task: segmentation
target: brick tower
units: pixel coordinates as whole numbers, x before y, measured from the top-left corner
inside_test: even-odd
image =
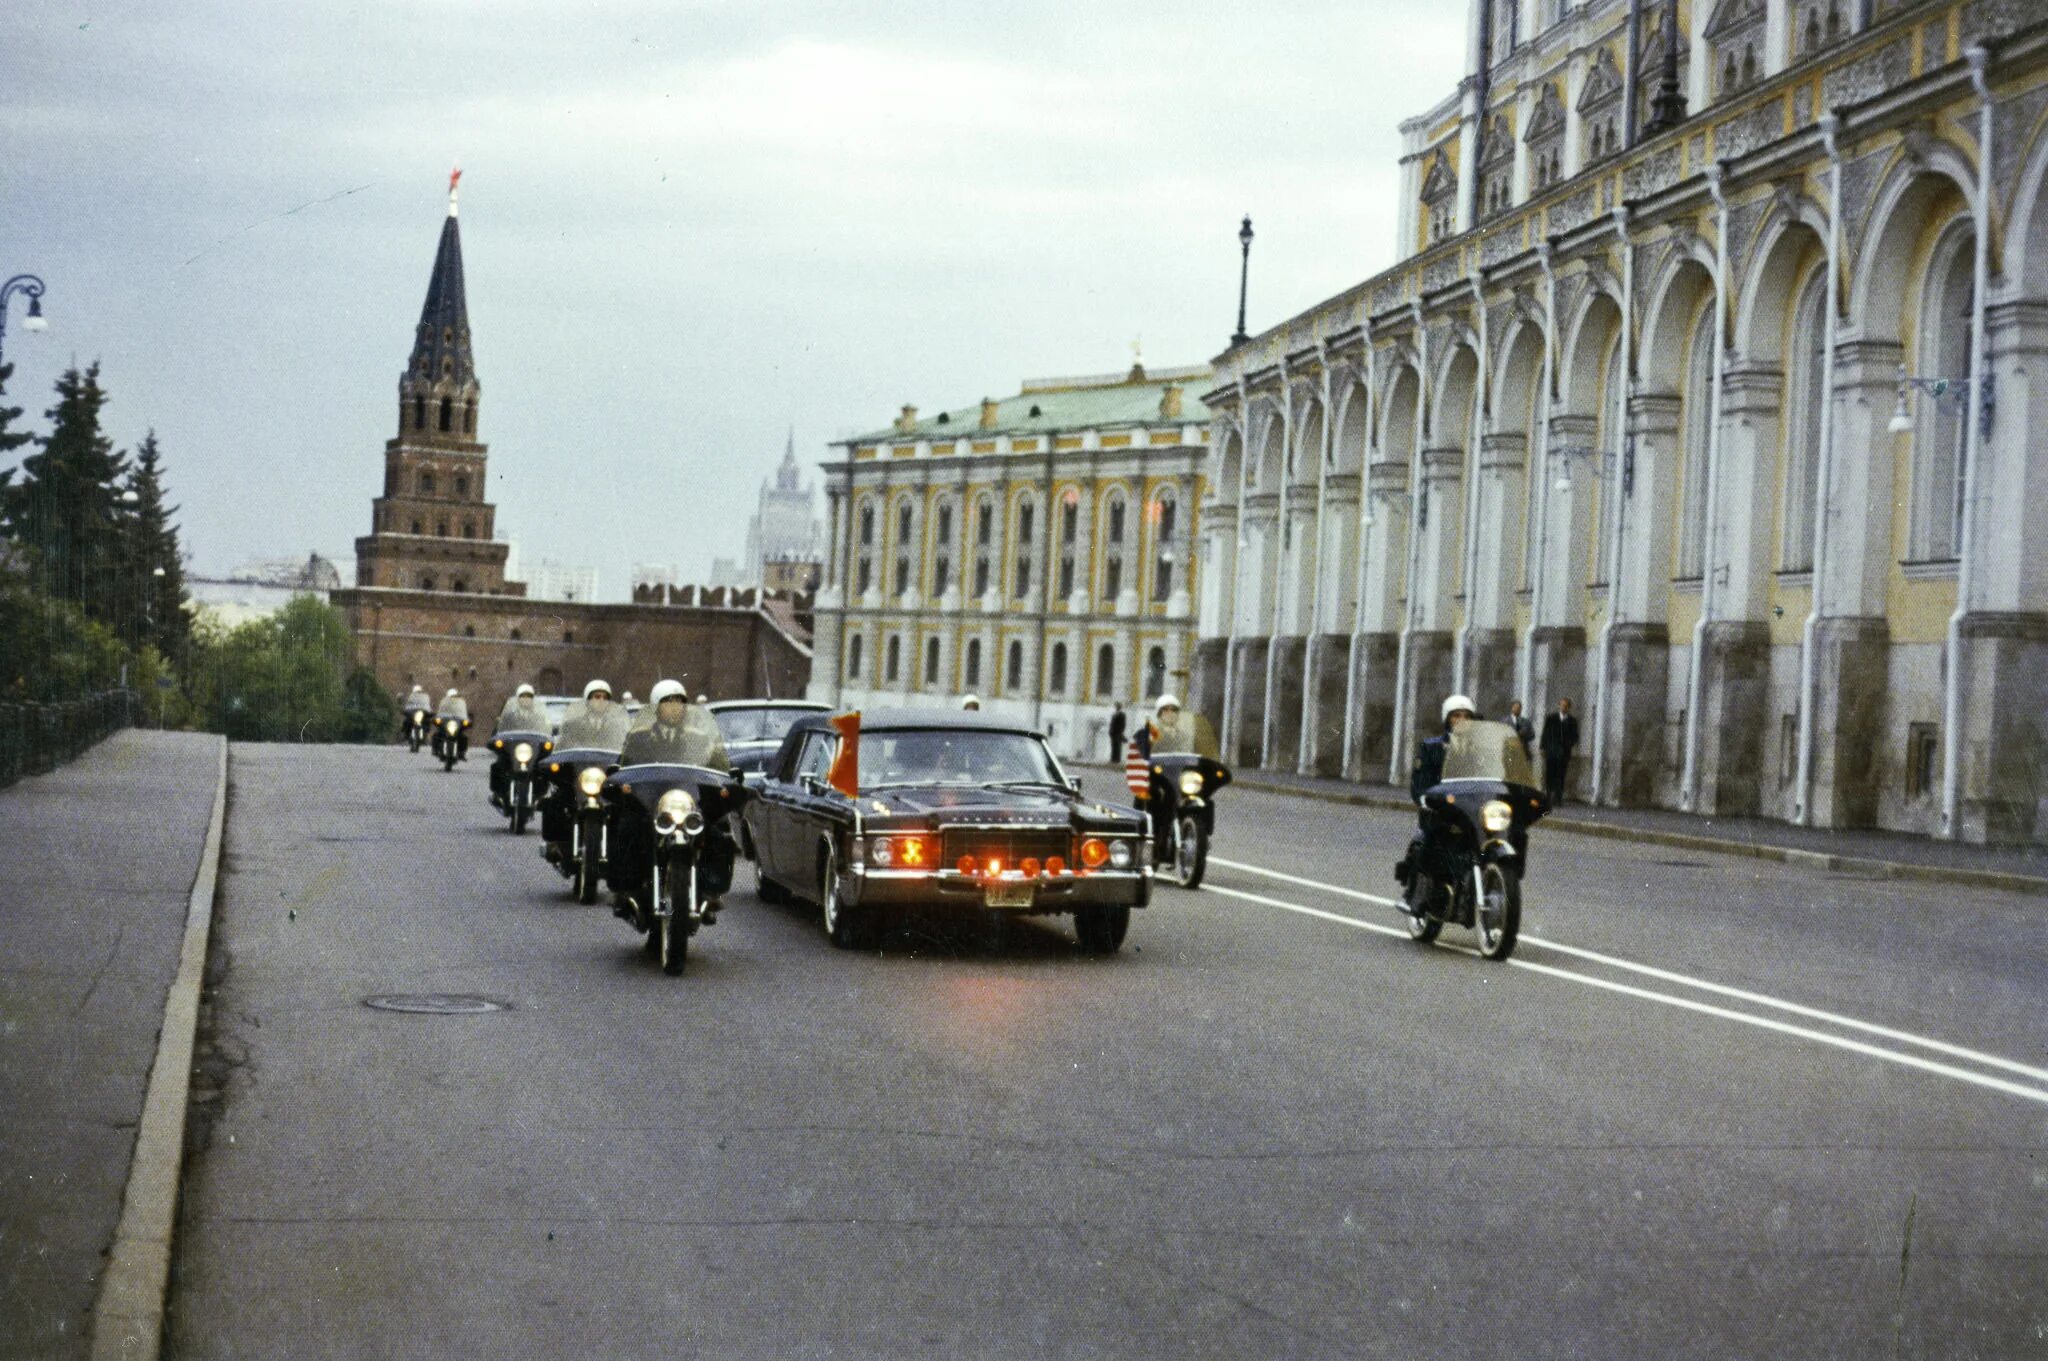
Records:
[[[374,500],[372,533],[356,540],[357,586],[492,595],[524,595],[524,584],[504,580],[508,544],[493,541],[494,506],[484,499],[487,446],[476,438],[480,388],[475,372],[467,312],[457,208],[458,171],[451,175],[448,207],[409,363],[401,378],[398,435],[386,443],[383,494]]]

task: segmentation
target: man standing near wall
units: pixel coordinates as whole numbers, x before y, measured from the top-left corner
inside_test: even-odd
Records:
[[[1571,701],[1566,698],[1559,701],[1557,711],[1546,717],[1541,734],[1540,746],[1543,758],[1545,793],[1553,806],[1561,805],[1564,801],[1569,765],[1579,737],[1578,721],[1571,711]]]
[[[1114,707],[1108,722],[1108,730],[1111,764],[1115,764],[1123,758],[1128,719],[1119,701]]]

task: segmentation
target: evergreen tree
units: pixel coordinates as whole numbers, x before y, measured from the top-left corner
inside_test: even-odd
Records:
[[[127,470],[126,457],[116,452],[100,428],[100,414],[106,400],[96,363],[83,373],[69,368],[55,384],[59,402],[47,411],[51,432],[40,439],[41,451],[22,460],[22,480],[0,487],[0,528],[30,551],[35,580],[46,595],[80,604],[89,616],[119,626],[123,612],[119,584],[125,526],[117,498],[118,482]]]
[[[186,655],[190,622],[184,608],[184,589],[179,538],[171,519],[178,507],[165,505],[161,474],[161,455],[153,428],[136,452],[126,483],[128,540],[124,554],[125,585],[132,588],[140,609],[134,620],[137,644],[153,644],[160,653],[176,662]]]

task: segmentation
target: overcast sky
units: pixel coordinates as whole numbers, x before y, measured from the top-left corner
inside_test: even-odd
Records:
[[[585,3],[575,0],[18,0],[0,7],[0,277],[31,271],[47,281],[48,331],[25,334],[19,297],[7,321],[10,397],[38,426],[63,366],[100,360],[117,443],[158,430],[187,545],[203,574],[258,556],[349,554],[368,521],[445,204],[446,173],[459,162],[468,296],[500,537],[518,539],[524,557],[596,565],[603,596],[623,599],[631,563],[667,561],[700,578],[714,554],[738,555],[756,492],[793,429],[809,477],[833,438],[885,424],[905,401],[929,411],[1012,392],[1023,377],[1127,368],[1135,337],[1152,367],[1211,359],[1235,325],[1239,217],[1254,215],[1250,328],[1256,332],[1392,262],[1399,122],[1449,94],[1458,76],[1466,6],[1446,0],[1117,3]]]

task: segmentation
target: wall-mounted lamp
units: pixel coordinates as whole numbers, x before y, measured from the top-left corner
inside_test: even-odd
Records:
[[[1899,368],[1897,397],[1894,411],[1888,423],[1888,431],[1893,434],[1910,433],[1914,428],[1914,420],[1908,404],[1909,391],[1925,392],[1938,406],[1944,401],[1951,400],[1963,411],[1968,410],[1973,382],[1971,378],[1926,377],[1911,375],[1902,364]],[[1983,378],[1984,385],[1980,435],[1988,438],[1991,432],[1995,407],[1995,376],[1987,373]]]

